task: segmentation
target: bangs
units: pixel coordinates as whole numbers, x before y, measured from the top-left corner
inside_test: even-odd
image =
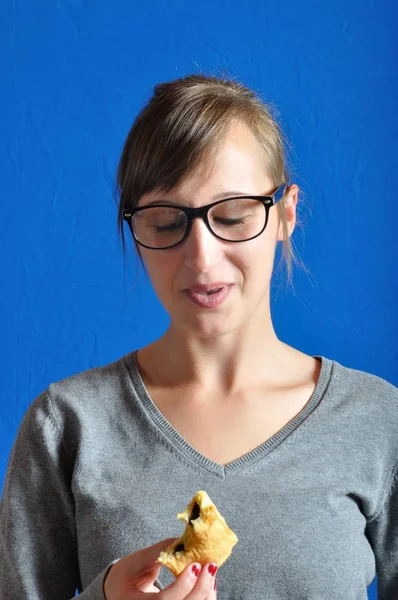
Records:
[[[127,140],[119,166],[118,177],[121,209],[135,207],[142,196],[156,190],[168,192],[179,185],[199,168],[210,170],[219,147],[226,135],[233,121],[237,116],[237,110],[227,110],[225,100],[219,99],[209,106],[209,99],[204,97],[189,101],[184,93],[184,98],[179,98],[177,94],[171,106],[169,98],[159,101],[154,114],[148,120],[147,108],[139,115]],[[162,119],[157,122],[156,115],[162,115]]]

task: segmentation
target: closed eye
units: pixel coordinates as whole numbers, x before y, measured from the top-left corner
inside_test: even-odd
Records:
[[[230,226],[243,224],[247,221],[246,220],[245,218],[236,219],[232,219],[222,218],[217,217],[213,219],[215,220],[214,221],[218,223],[218,224]]]
[[[175,231],[179,229],[182,229],[186,226],[182,223],[180,223],[176,222],[168,225],[163,226],[155,225],[153,227],[154,231],[159,233],[166,232],[171,231],[169,232]]]

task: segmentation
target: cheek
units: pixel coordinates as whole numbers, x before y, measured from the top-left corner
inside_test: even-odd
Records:
[[[242,243],[242,247],[235,253],[235,258],[231,258],[244,274],[260,274],[264,278],[270,275],[273,265],[276,247],[273,239],[269,236],[261,236],[247,243],[248,244]]]
[[[172,255],[153,256],[143,255],[144,261],[148,275],[154,288],[158,292],[163,292],[161,291],[172,287],[175,276],[178,269],[177,261],[173,259]]]

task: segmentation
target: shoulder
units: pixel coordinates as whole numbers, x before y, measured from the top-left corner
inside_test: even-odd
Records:
[[[369,372],[346,366],[336,361],[332,361],[333,366],[332,371],[332,384],[343,388],[348,392],[361,395],[363,399],[370,398],[390,399],[394,401],[398,401],[398,389],[395,385],[383,378]]]
[[[95,443],[97,438],[104,439],[108,438],[111,425],[123,418],[131,408],[132,384],[129,372],[126,365],[131,355],[127,354],[115,361],[106,365],[89,369],[53,383],[31,403],[24,417],[20,427],[21,434],[28,438],[37,437],[43,441],[50,440],[47,444],[60,443],[67,449],[67,453],[72,456],[84,439],[88,444]]]
[[[48,387],[29,407],[28,412],[33,415],[42,415],[53,421],[56,426],[69,417],[77,418],[81,421],[86,417],[92,420],[105,415],[108,410],[120,410],[120,405],[125,401],[126,395],[130,393],[131,387],[131,379],[126,364],[132,353],[124,356],[106,365],[92,368],[79,372],[61,380],[51,383]]]
[[[126,383],[129,378],[128,372],[126,368],[126,362],[131,354],[129,354],[118,359],[106,365],[92,368],[82,371],[66,378],[50,384],[48,390],[51,397],[56,398],[60,397],[71,400],[76,402],[102,398],[110,393],[117,393]]]
[[[328,389],[328,395],[334,408],[339,410],[338,414],[343,414],[352,425],[363,431],[367,431],[370,441],[375,436],[384,437],[384,441],[390,440],[398,451],[398,445],[395,440],[398,440],[398,388],[386,379],[371,373],[345,366],[336,361],[332,361],[332,366]]]

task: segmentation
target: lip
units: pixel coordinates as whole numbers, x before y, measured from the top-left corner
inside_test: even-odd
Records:
[[[193,285],[185,290],[185,291],[194,292],[209,292],[209,291],[217,289],[230,287],[232,284],[228,282],[212,282],[214,283],[205,284],[201,284]]]
[[[224,284],[219,291],[211,295],[207,295],[204,290],[200,293],[196,287],[195,290],[189,289],[185,290],[186,294],[191,301],[198,306],[205,309],[213,309],[221,305],[229,296],[234,284]],[[215,289],[213,283],[209,289]]]

